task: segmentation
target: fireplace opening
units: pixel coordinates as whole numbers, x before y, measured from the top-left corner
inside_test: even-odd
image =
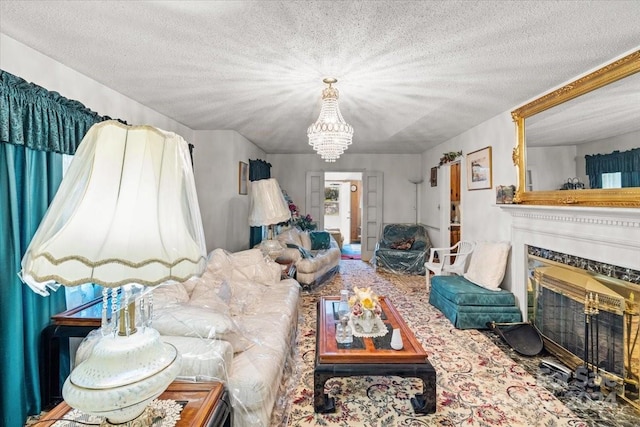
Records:
[[[640,382],[640,284],[602,274],[603,270],[617,270],[588,260],[575,262],[576,257],[556,253],[538,248],[528,248],[528,310],[529,318],[542,334],[547,350],[575,372],[580,368],[586,368],[596,379],[600,378],[621,397],[639,407],[640,403],[638,389]],[[569,257],[573,265],[563,263]]]

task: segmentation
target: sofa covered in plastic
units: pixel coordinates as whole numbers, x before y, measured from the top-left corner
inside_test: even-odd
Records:
[[[296,274],[295,278],[301,286],[303,290],[311,290],[324,283],[339,271],[339,266],[341,258],[341,251],[337,242],[330,232],[303,231],[295,227],[291,227],[278,234],[277,239],[285,248],[283,257],[292,260],[296,268]],[[324,243],[319,239],[319,246],[315,246],[314,236],[324,237]]]
[[[263,256],[259,248],[235,253],[217,249],[210,253],[206,271],[201,277],[178,283],[160,286],[153,291],[153,327],[160,332],[162,340],[176,346],[182,358],[182,366],[177,380],[196,381],[222,381],[230,392],[233,410],[233,427],[268,427],[273,411],[284,411],[280,396],[286,392],[286,381],[291,373],[291,360],[295,347],[300,298],[300,285],[293,279],[281,280],[281,266]],[[91,336],[81,344],[76,357],[76,361],[82,361],[86,352],[92,348]]]
[[[374,265],[378,268],[399,274],[406,274],[425,275],[425,263],[432,245],[427,233],[426,228],[420,224],[386,224],[383,228],[382,234],[376,245],[373,260]]]

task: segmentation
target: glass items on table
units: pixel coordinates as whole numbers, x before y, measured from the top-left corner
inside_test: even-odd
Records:
[[[401,350],[403,347],[403,342],[400,329],[394,328],[396,329],[393,329],[390,345],[394,350]]]
[[[348,301],[348,290],[341,290],[340,300],[338,306],[338,311],[339,321],[336,326],[336,341],[340,344],[351,344],[353,341],[353,334],[349,323],[350,309]]]

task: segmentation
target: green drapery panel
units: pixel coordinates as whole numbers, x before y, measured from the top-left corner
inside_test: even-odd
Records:
[[[612,173],[621,172],[622,187],[640,187],[640,148],[635,148],[624,152],[614,151],[609,154],[585,155],[586,169],[586,173],[589,178],[590,188],[602,188],[602,173]]]
[[[110,118],[101,116],[85,107],[82,103],[65,98],[56,92],[51,92],[37,85],[27,82],[21,78],[0,69],[0,142],[26,146],[31,149],[68,154],[74,154],[80,142],[90,127],[96,123]]]
[[[51,316],[65,309],[65,295],[62,291],[53,293],[50,297],[42,297],[23,284],[17,275],[20,270],[21,259],[52,199],[62,178],[62,154],[31,150],[21,145],[0,144],[0,232],[4,240],[0,248],[0,270],[2,274],[0,286],[0,322],[2,329],[0,336],[0,413],[0,425],[11,427],[23,427],[27,415],[38,414],[41,410],[39,366],[40,342],[41,331],[49,324]]]
[[[266,161],[259,159],[253,160],[249,159],[249,181],[255,181],[263,179],[267,179],[271,177],[271,173],[270,170],[272,165]],[[250,227],[250,248],[252,248],[256,245],[262,241],[263,231],[263,227]]]

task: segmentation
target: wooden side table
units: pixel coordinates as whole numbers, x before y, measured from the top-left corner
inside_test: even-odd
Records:
[[[102,298],[97,298],[84,304],[52,316],[52,323],[43,330],[41,338],[45,365],[41,367],[42,375],[41,394],[43,407],[50,407],[62,401],[60,378],[60,356],[63,345],[68,345],[70,337],[82,338],[87,336],[91,331],[100,328],[102,312]],[[110,304],[107,311],[110,319]]]
[[[158,399],[168,399],[187,402],[180,414],[180,418],[175,427],[232,427],[233,415],[228,392],[221,382],[207,382],[197,383],[174,381]],[[45,427],[50,427],[58,420],[62,418],[72,409],[63,401],[49,412],[45,417],[40,419],[38,425]]]

